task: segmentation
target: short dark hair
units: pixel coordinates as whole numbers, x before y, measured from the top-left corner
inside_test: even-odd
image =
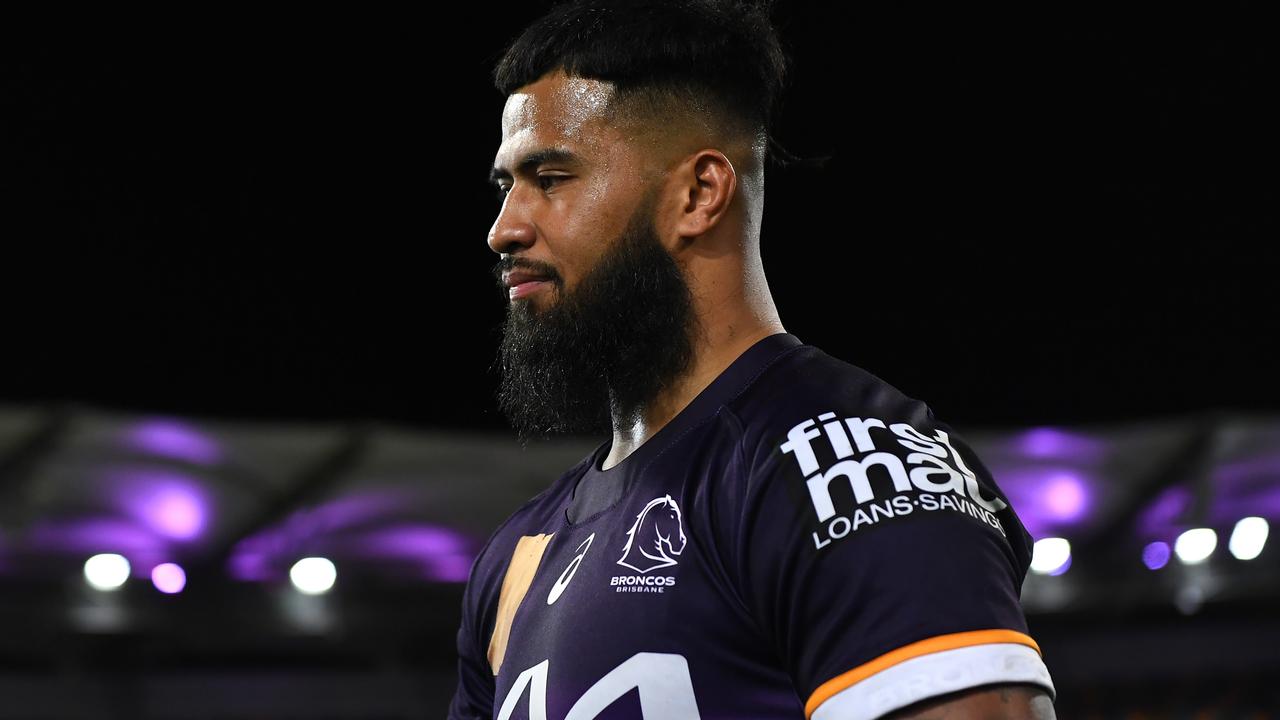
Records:
[[[611,82],[615,88],[615,103],[643,119],[658,121],[674,111],[705,108],[726,131],[760,140],[769,139],[786,77],[788,62],[769,16],[774,0],[569,0],[559,3],[523,31],[508,48],[493,72],[494,85],[505,96],[559,68],[569,75]]]

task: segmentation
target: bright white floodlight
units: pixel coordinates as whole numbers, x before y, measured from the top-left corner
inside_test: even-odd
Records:
[[[127,580],[131,571],[130,563],[126,558],[118,554],[110,553],[101,553],[93,556],[86,560],[83,570],[87,582],[96,589],[106,591],[119,589]]]
[[[1188,565],[1198,564],[1208,559],[1215,549],[1217,544],[1216,532],[1210,528],[1195,528],[1186,531],[1179,535],[1175,543],[1175,553],[1181,562]]]
[[[1069,541],[1065,538],[1051,537],[1045,537],[1034,542],[1032,559],[1030,569],[1037,574],[1052,574],[1068,563],[1071,557]]]
[[[334,565],[329,559],[321,557],[309,557],[298,560],[290,569],[290,578],[296,589],[306,594],[315,595],[323,594],[332,588],[336,579],[336,569]]]
[[[1241,560],[1253,560],[1261,553],[1269,533],[1269,527],[1267,521],[1263,518],[1254,516],[1241,519],[1236,524],[1229,541],[1229,550],[1234,557]]]

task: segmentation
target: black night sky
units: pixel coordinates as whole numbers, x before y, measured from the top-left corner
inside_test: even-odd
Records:
[[[502,100],[487,76],[507,41],[547,3],[476,7],[455,18],[315,16],[270,24],[244,18],[171,25],[162,32],[52,32],[5,50],[0,79],[0,189],[4,244],[0,297],[4,306],[0,404],[74,402],[109,408],[235,418],[322,419],[368,417],[426,427],[506,429],[495,407],[493,361],[504,303],[489,272],[497,258],[484,241],[497,207],[485,177],[498,143]],[[770,284],[787,330],[927,401],[948,422],[990,426],[1132,420],[1208,409],[1280,411],[1277,378],[1276,126],[1273,37],[1245,17],[1185,18],[1177,30],[1135,18],[989,17],[908,9],[881,14],[785,1],[774,14],[793,63],[792,86],[774,137],[800,156],[832,156],[824,168],[770,171],[762,246]]]

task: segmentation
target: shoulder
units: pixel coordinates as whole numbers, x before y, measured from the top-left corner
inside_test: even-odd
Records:
[[[768,368],[728,405],[728,410],[740,427],[742,452],[746,461],[753,466],[763,459],[757,455],[779,449],[788,439],[821,430],[824,425],[833,421],[844,425],[847,432],[851,420],[861,420],[875,427],[875,419],[885,423],[884,433],[892,433],[888,426],[903,423],[921,430],[935,419],[927,403],[909,396],[882,378],[863,368],[831,355],[812,345],[805,345],[785,355]]]
[[[920,532],[949,536],[979,528],[1001,543],[1013,567],[1021,574],[1029,563],[1031,539],[990,470],[959,432],[935,416],[927,402],[910,396],[869,371],[807,345],[770,367],[727,408],[738,430],[738,491],[747,514],[755,507],[787,508],[786,514],[822,547],[825,536],[844,534],[847,526],[861,528],[864,516],[876,521],[890,513]]]

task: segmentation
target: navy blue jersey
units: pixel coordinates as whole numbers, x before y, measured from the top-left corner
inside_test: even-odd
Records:
[[[513,514],[493,533],[471,568],[457,640],[460,677],[449,718],[517,720],[800,718],[819,720],[872,719],[926,698],[989,683],[1024,682],[1055,691],[1036,642],[1029,636],[1018,595],[1030,561],[1032,539],[979,457],[924,402],[908,397],[871,373],[831,356],[786,332],[763,338],[741,355],[680,413],[616,466],[601,470],[609,439]]]

